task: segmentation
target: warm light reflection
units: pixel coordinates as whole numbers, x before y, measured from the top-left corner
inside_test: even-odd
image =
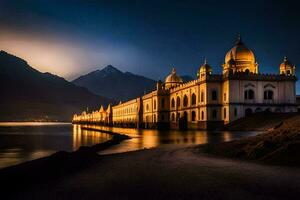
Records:
[[[233,138],[232,137],[232,133],[228,132],[224,132],[223,135],[224,141],[227,142],[232,140]]]
[[[107,141],[107,140],[111,139],[111,136],[105,133],[97,132],[99,131],[83,130],[81,129],[81,125],[73,125],[73,149],[74,151],[78,149],[81,146],[90,146]]]

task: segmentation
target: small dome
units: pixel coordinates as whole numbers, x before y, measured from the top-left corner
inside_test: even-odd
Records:
[[[286,56],[285,55],[283,62],[280,64],[280,68],[283,69],[289,68],[293,68],[293,66],[290,62]]]
[[[255,57],[253,52],[249,48],[245,46],[240,37],[239,37],[235,45],[232,49],[228,51],[225,57],[225,63],[227,63],[233,59],[235,61],[244,61],[248,62],[255,63]]]
[[[165,82],[166,83],[183,83],[183,80],[176,74],[176,70],[174,67],[172,70],[172,73],[166,77]]]
[[[199,72],[200,70],[200,75],[202,73],[206,73],[211,74],[212,73],[212,69],[210,65],[208,64],[206,59],[205,58],[204,64],[201,66]]]
[[[183,81],[176,73],[176,71],[174,67],[172,70],[172,73],[166,77],[165,82],[165,88],[168,89],[175,86],[179,85],[183,83]]]

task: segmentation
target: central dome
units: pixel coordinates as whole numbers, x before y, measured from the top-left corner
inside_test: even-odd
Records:
[[[225,57],[225,63],[227,63],[232,59],[237,62],[241,61],[241,62],[245,61],[248,62],[255,63],[255,57],[253,52],[249,48],[245,46],[241,40],[240,36],[238,39],[238,40],[235,45],[232,49],[228,51]]]
[[[223,74],[225,74],[231,72],[233,73],[238,72],[254,73],[258,73],[258,65],[255,59],[255,57],[253,51],[244,45],[245,44],[241,41],[241,37],[239,36],[237,41],[233,47],[228,51],[225,57],[225,61],[223,65]]]
[[[166,89],[176,86],[183,83],[183,81],[176,73],[175,67],[174,69],[173,67],[171,74],[166,77],[165,81],[165,85]]]

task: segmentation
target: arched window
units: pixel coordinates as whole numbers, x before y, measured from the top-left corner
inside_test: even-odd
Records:
[[[171,107],[174,108],[175,106],[175,102],[174,98],[172,98],[171,103]]]
[[[193,92],[192,96],[192,100],[191,101],[192,105],[196,105],[196,96]]]
[[[164,108],[165,106],[165,99],[163,97],[161,100],[161,108]]]
[[[251,89],[247,90],[245,90],[244,93],[244,99],[246,100],[250,100],[254,99],[255,95],[254,96],[254,91]]]
[[[217,118],[217,110],[214,109],[212,112],[212,118],[215,119]]]
[[[212,100],[215,101],[217,100],[217,91],[216,90],[212,90]]]
[[[149,109],[149,105],[147,103],[146,107],[146,111],[150,110]]]
[[[192,111],[191,114],[192,121],[196,121],[196,112],[194,111]]]
[[[154,113],[153,118],[153,122],[156,122],[156,115]]]
[[[204,111],[202,111],[201,114],[201,118],[203,121],[204,117]]]
[[[247,108],[245,111],[245,115],[248,116],[252,114],[253,112],[251,108]]]
[[[204,102],[204,93],[202,89],[201,94],[201,102]]]
[[[156,110],[156,100],[154,100],[154,110]]]
[[[179,107],[180,107],[180,97],[177,97],[176,102],[176,106]]]
[[[184,94],[183,105],[185,107],[189,106],[188,105],[188,97],[185,95]]]
[[[262,112],[262,109],[258,107],[258,108],[255,109],[255,111],[256,113],[261,112]]]
[[[245,72],[247,74],[251,73],[250,72],[249,69],[246,69]]]
[[[264,99],[267,100],[273,100],[273,98],[274,94],[272,90],[268,90],[264,91]]]
[[[179,121],[180,117],[180,113],[177,113],[176,117],[176,121]]]
[[[224,115],[224,119],[226,119],[226,116],[227,112],[225,107],[223,111],[224,113],[223,112]]]
[[[172,113],[171,118],[172,121],[175,121],[175,115],[176,114]]]

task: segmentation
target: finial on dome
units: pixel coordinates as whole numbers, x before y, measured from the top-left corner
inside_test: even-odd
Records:
[[[204,61],[204,65],[208,64],[207,63],[207,58],[205,57]]]
[[[238,37],[236,43],[237,44],[242,44],[242,40],[241,35],[239,32]]]
[[[175,74],[176,72],[176,70],[174,66],[172,69],[172,73]]]
[[[287,56],[284,56],[284,62],[287,62],[288,60]]]

